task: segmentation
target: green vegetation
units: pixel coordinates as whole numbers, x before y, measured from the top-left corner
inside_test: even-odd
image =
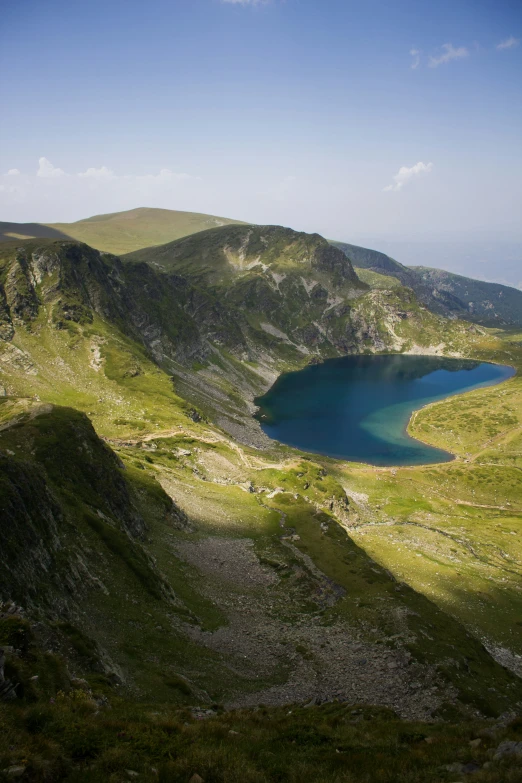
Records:
[[[143,779],[224,781],[245,780],[439,781],[456,779],[440,765],[478,761],[477,782],[520,780],[519,762],[484,767],[490,747],[520,734],[518,722],[495,728],[484,722],[522,701],[521,680],[501,664],[516,670],[522,650],[521,564],[517,541],[522,532],[522,382],[519,374],[507,383],[439,402],[418,412],[410,424],[410,434],[455,453],[455,462],[415,468],[379,469],[306,455],[264,439],[252,417],[254,397],[266,389],[279,372],[347,352],[406,351],[460,355],[522,366],[522,335],[477,327],[427,311],[411,289],[376,271],[363,271],[363,285],[345,257],[320,238],[278,228],[232,226],[138,253],[124,262],[71,241],[28,241],[0,246],[0,449],[0,599],[20,605],[0,604],[0,644],[8,647],[5,676],[18,684],[18,701],[0,704],[0,770],[21,763],[29,780],[122,780],[133,770]],[[478,748],[468,744],[486,724],[493,730]],[[210,718],[200,721],[195,706],[215,704]],[[317,698],[330,703],[303,708]]]
[[[97,703],[98,694],[76,689],[58,692],[52,704],[41,702],[15,708],[0,707],[0,768],[23,766],[27,779],[88,782],[101,780],[120,781],[139,775],[139,780],[181,783],[199,775],[204,782],[241,781],[248,783],[268,783],[275,780],[296,783],[305,778],[321,783],[425,783],[454,780],[459,769],[478,769],[487,762],[491,767],[472,776],[479,783],[515,783],[521,780],[519,763],[512,756],[494,764],[488,761],[502,740],[520,740],[519,720],[497,729],[484,722],[440,724],[398,721],[391,710],[361,705],[334,704],[304,708],[300,705],[223,713],[215,709],[202,721],[188,709],[177,710],[156,704],[145,708],[117,701],[109,711]]]
[[[434,313],[463,319],[490,327],[520,327],[522,323],[522,293],[517,289],[508,286],[471,279],[442,270],[419,266],[406,267],[383,253],[341,242],[331,242],[334,246],[342,250],[357,268],[364,270],[361,277],[373,287],[381,288],[381,280],[365,276],[370,272],[391,277],[413,290],[421,303]]]
[[[357,275],[361,281],[367,284],[373,289],[381,289],[388,290],[399,287],[401,284],[397,278],[392,276],[383,274],[361,267],[354,266]]]
[[[43,238],[56,239],[71,239],[86,243],[99,250],[119,255],[141,248],[165,243],[216,226],[233,224],[239,221],[203,214],[151,208],[139,208],[123,212],[99,215],[73,223],[37,224],[0,223],[0,241],[11,241],[15,239]]]

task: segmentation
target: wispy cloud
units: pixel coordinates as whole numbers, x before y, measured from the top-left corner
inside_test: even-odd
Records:
[[[495,47],[499,50],[504,50],[513,48],[519,45],[520,39],[515,38],[514,36],[511,36],[506,39],[502,41]]]
[[[39,167],[37,171],[37,176],[41,178],[56,178],[60,177],[65,176],[65,172],[61,169],[56,167],[45,157],[41,157],[39,160]]]
[[[167,168],[162,168],[158,174],[154,175],[150,174],[144,175],[139,175],[135,177],[129,177],[138,181],[156,183],[165,182],[176,182],[193,179],[200,179],[184,172],[174,172]]]
[[[114,179],[115,175],[113,171],[105,166],[101,166],[100,168],[90,167],[84,172],[78,174],[79,177],[84,178],[96,180],[103,180]]]
[[[69,182],[80,181],[102,184],[112,182],[130,183],[141,184],[172,184],[187,181],[198,181],[202,178],[183,172],[177,172],[167,168],[161,168],[157,174],[117,174],[110,168],[104,165],[97,167],[89,167],[84,171],[73,175],[69,174],[62,169],[54,166],[46,157],[40,157],[36,177],[43,179],[54,179],[63,178]],[[0,176],[9,177],[19,176],[28,181],[32,179],[32,175],[22,175],[18,169],[14,168],[8,170],[5,174]]]
[[[130,174],[119,175],[107,166],[103,165],[99,167],[90,167],[76,175],[81,180],[85,180],[93,182],[106,182],[116,180],[140,183],[171,183],[201,179],[184,172],[175,172],[168,168],[163,168],[156,174],[146,174],[142,175]],[[39,158],[39,167],[36,175],[41,178],[49,178],[68,177],[69,175],[61,169],[56,167],[45,157]],[[5,176],[21,174],[18,169],[10,169]]]
[[[455,48],[451,43],[444,43],[441,48],[442,52],[437,56],[430,56],[428,64],[430,68],[435,68],[442,64],[445,64],[453,60],[465,58],[469,56],[468,48],[462,47]]]
[[[16,219],[18,205],[25,205],[29,212],[35,207],[49,210],[47,219],[52,220],[63,215],[78,216],[131,208],[137,204],[162,207],[183,209],[188,200],[196,199],[205,186],[201,177],[166,167],[145,173],[133,171],[119,173],[106,165],[96,165],[69,171],[57,167],[48,158],[40,157],[38,165],[27,172],[13,168],[0,172],[0,211],[10,219]]]
[[[424,174],[427,174],[431,172],[433,168],[433,163],[418,162],[411,167],[404,166],[400,168],[397,174],[393,177],[394,183],[387,186],[382,190],[386,192],[391,191],[399,191],[403,189],[404,185],[412,179]]]
[[[410,55],[412,56],[413,60],[411,64],[411,69],[415,69],[414,70],[418,68],[420,64],[420,57],[421,51],[415,48],[411,48],[413,49],[410,49]]]

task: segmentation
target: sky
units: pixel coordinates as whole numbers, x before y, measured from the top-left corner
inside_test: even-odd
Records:
[[[476,275],[522,285],[522,3],[518,0],[191,0],[45,0],[2,0],[0,31],[0,220],[24,222],[66,222],[97,214],[147,206],[203,212],[259,223],[275,223],[385,250],[404,262],[455,267],[465,254]]]

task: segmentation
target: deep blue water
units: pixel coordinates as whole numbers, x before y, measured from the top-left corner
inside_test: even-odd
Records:
[[[453,456],[446,451],[428,446],[409,436],[406,430],[412,412],[431,402],[468,390],[501,382],[513,376],[515,371],[511,367],[473,361],[438,357],[398,355],[365,355],[329,360],[322,364],[308,366],[303,370],[282,375],[267,393],[255,401],[259,408],[257,416],[265,433],[273,439],[308,452],[381,466],[426,464],[449,461]]]

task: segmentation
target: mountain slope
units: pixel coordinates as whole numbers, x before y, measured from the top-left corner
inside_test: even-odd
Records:
[[[57,403],[49,361],[63,363],[67,344],[78,346],[69,359],[74,364],[84,349],[93,351],[93,365],[111,364],[115,377],[128,377],[126,383],[139,385],[144,361],[125,342],[141,346],[147,357],[175,377],[179,389],[240,438],[266,445],[266,438],[251,417],[253,401],[284,370],[345,353],[393,350],[461,355],[476,339],[464,324],[437,316],[421,307],[411,289],[370,290],[360,282],[346,256],[317,235],[306,235],[279,228],[225,227],[127,256],[125,262],[76,242],[33,241],[0,245],[0,333],[5,342],[0,344],[0,382],[8,392],[17,388]],[[87,390],[75,381],[73,399]],[[64,374],[63,383],[75,380],[76,372]],[[88,410],[101,407],[93,401]]]
[[[459,317],[465,317],[470,320],[492,326],[517,326],[522,325],[522,291],[504,285],[476,280],[442,270],[418,266],[411,269],[427,288],[431,289],[433,296],[439,298],[444,302],[449,300],[453,303],[456,299],[463,304],[467,311],[466,315],[461,314],[460,309],[458,313]]]
[[[150,252],[158,259],[124,261],[76,242],[45,240],[8,243],[0,249],[1,320],[0,379],[5,391],[0,446],[7,468],[11,526],[22,533],[15,548],[20,577],[6,580],[3,597],[20,600],[49,620],[47,604],[23,593],[24,575],[33,566],[50,590],[67,591],[65,578],[53,587],[47,562],[82,572],[79,556],[103,586],[87,583],[84,614],[70,597],[50,602],[54,612],[100,646],[99,656],[137,698],[170,700],[217,701],[243,706],[336,697],[391,706],[403,715],[446,714],[447,704],[464,711],[499,712],[511,703],[518,686],[456,618],[470,600],[459,601],[446,613],[407,584],[415,572],[393,577],[352,543],[376,523],[429,524],[435,509],[441,516],[437,528],[460,526],[463,513],[452,500],[464,494],[473,466],[457,462],[465,477],[452,486],[451,504],[441,497],[452,467],[441,467],[428,490],[418,489],[405,469],[398,477],[295,453],[263,438],[253,417],[253,397],[268,388],[279,372],[346,352],[392,350],[501,355],[501,342],[481,330],[431,314],[407,288],[369,290],[358,282],[348,259],[320,238],[278,228],[223,227]],[[169,523],[155,478],[191,521],[194,532]],[[503,584],[508,543],[495,541],[487,586]],[[126,470],[102,446],[83,416],[46,407],[48,403],[79,408],[116,450]],[[112,481],[126,480],[131,501],[123,521],[117,517],[119,489]],[[520,604],[515,592],[504,624],[490,633],[501,642]],[[499,414],[499,435],[515,420],[509,411],[490,404],[488,416]],[[60,514],[69,523],[70,541],[61,544]],[[129,537],[131,505],[143,519]],[[497,500],[482,496],[474,520]],[[497,435],[483,412],[484,440]],[[412,475],[422,483],[435,473],[419,469]],[[481,623],[475,633],[491,627],[477,611]],[[398,509],[388,482],[404,503]],[[42,549],[33,541],[44,530]],[[79,674],[89,666],[76,661]]]
[[[140,262],[185,277],[199,290],[211,291],[221,304],[240,324],[253,361],[258,361],[267,355],[291,363],[301,363],[309,356],[330,356],[359,351],[416,350],[415,346],[423,345],[428,353],[443,344],[438,350],[455,352],[464,347],[466,339],[462,324],[452,324],[423,309],[410,289],[394,286],[382,290],[368,290],[368,285],[360,281],[345,254],[315,233],[311,235],[276,226],[231,226],[207,231],[162,246],[140,250],[123,257],[125,263]]]
[[[142,260],[162,266],[166,269],[213,283],[232,280],[253,270],[283,276],[295,272],[306,275],[311,271],[333,275],[335,284],[342,286],[361,287],[349,261],[318,234],[308,234],[279,226],[258,226],[248,225],[228,227],[210,230],[201,235],[193,236],[155,248],[146,248],[127,255],[127,260]]]
[[[405,286],[412,288],[421,302],[431,311],[450,317],[457,317],[490,327],[515,327],[522,326],[522,291],[495,283],[489,283],[464,277],[440,270],[423,267],[406,267],[388,256],[380,252],[340,242],[334,242],[333,245],[343,250],[356,266],[378,273],[395,277]]]
[[[153,208],[138,208],[122,212],[94,216],[74,223],[36,224],[0,223],[0,241],[11,241],[15,239],[42,238],[73,239],[84,242],[97,249],[116,254],[127,253],[139,248],[161,244],[216,226],[232,224],[241,222],[204,214]]]
[[[31,618],[38,618],[37,634],[67,653],[75,674],[92,678],[99,672],[137,698],[179,702],[225,698],[230,705],[281,704],[288,700],[331,699],[337,694],[392,707],[402,715],[423,718],[444,715],[450,703],[463,714],[497,714],[522,695],[522,685],[491,658],[478,641],[421,595],[398,583],[354,545],[345,531],[326,511],[333,497],[348,506],[342,487],[315,462],[301,462],[288,472],[263,469],[258,478],[267,487],[261,494],[231,486],[217,489],[209,475],[202,493],[234,501],[234,528],[223,531],[223,521],[195,519],[196,530],[153,478],[179,490],[190,481],[192,498],[200,489],[192,469],[168,455],[176,436],[161,437],[123,449],[124,463],[98,438],[85,416],[73,410],[11,401],[3,404],[0,455],[3,465],[0,499],[8,515],[0,531],[0,601],[15,600]],[[361,673],[358,662],[363,654],[380,674]],[[274,503],[271,490],[281,483],[288,486]],[[307,477],[309,504],[303,498],[300,477]],[[234,454],[228,443],[221,441],[221,456]],[[496,691],[482,694],[484,678]],[[293,529],[296,545],[284,543]],[[212,452],[202,438],[199,451]],[[143,458],[151,468],[136,469]],[[379,629],[378,641],[368,625]]]
[[[335,241],[331,243],[336,247],[340,248],[352,261],[355,266],[376,271],[396,277],[405,285],[414,280],[415,276],[408,268],[382,252],[366,248],[343,242]]]
[[[196,213],[150,208],[139,208],[123,212],[99,215],[73,223],[33,224],[0,223],[0,242],[28,238],[73,239],[84,242],[97,249],[119,255],[145,252],[149,247],[162,245],[219,226],[243,226],[240,221]],[[403,286],[413,288],[419,300],[432,312],[451,317],[457,317],[487,326],[522,326],[522,292],[506,286],[482,282],[445,272],[414,267],[406,267],[383,253],[342,242],[331,242],[332,245],[342,250],[356,267],[398,278]],[[248,230],[252,233],[244,260],[239,257],[244,253],[239,243],[245,240],[245,234],[230,234],[231,246],[212,248],[212,238],[207,236],[204,255],[208,255],[215,272],[228,253],[236,256],[235,265],[241,267],[248,255],[247,265],[256,259],[256,244],[264,227],[249,226]],[[171,255],[166,266],[185,274],[183,259],[189,261],[189,268],[195,261],[194,245],[188,243],[179,246],[175,252],[170,248],[153,259],[153,254],[149,252],[149,261],[162,265],[167,253]],[[257,247],[260,263],[267,263],[263,247]],[[285,229],[278,228],[279,240],[283,239]],[[222,269],[231,268],[227,260]],[[194,269],[186,273],[194,277]],[[202,241],[198,240],[197,247],[201,249]],[[281,256],[278,264],[284,263]]]
[[[86,586],[100,588],[87,546],[86,533],[91,527],[111,547],[119,546],[124,560],[138,578],[143,580],[153,595],[162,596],[161,580],[135,543],[144,538],[148,528],[140,508],[142,501],[139,494],[147,485],[134,482],[125,473],[121,461],[97,436],[87,416],[76,411],[42,404],[32,407],[15,406],[3,429],[2,438],[0,502],[3,510],[3,523],[0,529],[0,595],[32,605],[53,607],[63,611],[66,606],[78,612],[77,600]],[[158,486],[156,496],[149,492],[148,502],[161,507],[174,525],[183,526],[185,518]]]
[[[22,223],[0,222],[0,242],[11,242],[14,240],[24,240],[29,238],[52,239],[66,239],[70,238],[68,234],[53,228],[44,224],[34,223]]]

